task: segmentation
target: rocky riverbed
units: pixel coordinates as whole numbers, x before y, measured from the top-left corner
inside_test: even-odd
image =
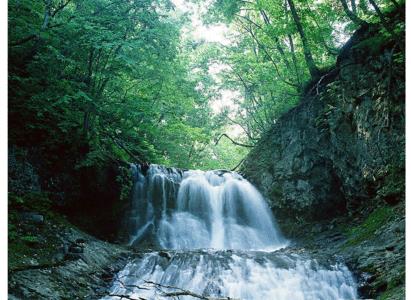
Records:
[[[97,299],[105,295],[114,275],[125,265],[132,252],[124,247],[99,240],[70,224],[61,216],[54,214],[45,215],[32,212],[23,214],[11,211],[12,220],[13,235],[9,241],[9,299]]]

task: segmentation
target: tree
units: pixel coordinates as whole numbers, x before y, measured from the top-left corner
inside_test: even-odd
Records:
[[[309,44],[299,16],[296,10],[293,0],[287,0],[291,13],[302,42],[304,55],[310,74],[312,77],[316,77],[319,73],[319,71],[313,59]]]
[[[356,11],[355,1],[352,1],[352,12],[348,7],[348,5],[346,0],[340,0],[341,3],[345,13],[355,24],[359,26],[365,25],[368,24],[357,16]]]
[[[65,1],[47,0],[42,3],[33,1],[9,1],[10,38],[9,49],[10,67],[9,71],[10,111],[10,142],[21,147],[36,145],[47,159],[47,163],[55,170],[72,167],[81,168],[108,159],[118,159],[128,161],[147,161],[186,167],[193,167],[199,164],[205,154],[201,149],[213,144],[214,131],[221,127],[221,123],[217,123],[208,104],[210,100],[208,92],[197,90],[198,83],[210,81],[205,71],[208,66],[204,63],[202,72],[196,77],[192,75],[196,63],[201,57],[191,56],[190,40],[181,44],[180,30],[185,21],[174,16],[173,8],[170,2],[145,0],[139,1],[95,0],[90,1],[70,0]]]

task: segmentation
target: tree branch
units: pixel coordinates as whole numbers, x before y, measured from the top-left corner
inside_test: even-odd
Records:
[[[279,79],[281,80],[285,83],[293,87],[298,88],[298,85],[288,81],[280,74],[279,69],[275,61],[269,53],[266,48],[258,39],[254,33],[251,28],[247,28],[244,24],[244,23],[240,21],[243,25],[243,29],[247,31],[252,37],[253,39],[262,50],[263,50],[267,57],[273,65]]]
[[[225,137],[229,139],[233,144],[244,147],[248,147],[250,148],[254,147],[254,145],[250,145],[239,143],[235,141],[226,134],[224,133],[225,134],[221,134],[216,141],[215,145],[217,145],[222,137]]]
[[[128,295],[122,294],[109,294],[110,297],[118,297],[121,299],[119,300],[123,299],[136,300],[147,300],[146,298],[138,297],[139,298],[134,298]]]
[[[366,22],[357,16],[357,15],[354,11],[350,11],[348,7],[347,1],[345,0],[340,0],[341,6],[342,4],[343,9],[346,14],[350,19],[353,23],[359,26],[361,26],[367,24],[367,22]]]
[[[30,41],[34,39],[40,38],[38,37],[40,36],[36,34],[32,34],[30,35],[25,37],[18,40],[14,42],[10,42],[9,45],[12,47],[20,45]]]
[[[310,73],[311,77],[315,77],[319,74],[319,70],[316,65],[313,58],[310,48],[308,40],[305,34],[304,28],[303,28],[300,17],[298,14],[293,0],[287,0],[288,5],[290,9],[292,17],[293,17],[295,25],[300,36],[302,43],[303,49],[303,53]]]
[[[244,158],[232,169],[231,170],[231,171],[235,171],[245,160],[245,158]]]
[[[72,0],[68,0],[64,3],[62,2],[54,11],[51,15],[53,17],[60,11],[66,7]]]
[[[150,281],[145,281],[145,283],[149,284],[155,287],[158,291],[162,293],[162,296],[168,297],[189,296],[193,297],[194,298],[205,300],[236,300],[236,299],[228,297],[216,297],[218,298],[205,296],[193,292],[176,287],[164,285]],[[165,292],[160,288],[173,289],[177,290],[178,291],[170,292]]]

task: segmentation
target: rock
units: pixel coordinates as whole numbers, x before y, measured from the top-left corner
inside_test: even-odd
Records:
[[[84,248],[80,246],[76,245],[71,245],[69,248],[69,253],[82,253],[84,252]]]
[[[60,247],[58,249],[58,253],[61,253],[65,255],[66,254],[69,252],[69,248],[70,244],[65,242],[63,243],[62,243]]]
[[[362,295],[366,296],[367,298],[370,294],[372,289],[370,285],[375,279],[375,275],[365,272],[364,272],[360,274],[357,279],[358,288],[358,292]]]
[[[404,233],[405,231],[405,221],[404,219],[402,220],[398,223],[397,223],[393,229],[395,232],[400,233]]]
[[[360,61],[348,51],[338,59],[338,66],[344,66],[336,77],[318,92],[302,96],[298,105],[282,115],[249,153],[239,171],[261,191],[268,200],[280,227],[286,236],[298,240],[301,246],[309,247],[311,252],[323,255],[327,253],[340,256],[358,276],[360,298],[377,298],[383,295],[385,299],[404,299],[405,257],[404,183],[405,173],[405,83],[402,62],[397,62],[389,67],[386,61],[386,52],[376,53],[368,57],[366,52]],[[396,83],[387,84],[384,77],[389,68],[396,71]],[[383,51],[395,52],[393,44]],[[343,221],[336,223],[329,222],[337,218]],[[379,65],[378,71],[374,66]]]
[[[65,260],[77,260],[83,258],[82,253],[74,253],[71,252],[67,253],[64,257]]]
[[[55,254],[52,258],[52,262],[55,263],[61,262],[64,261],[65,257],[65,253],[59,252]]]
[[[315,233],[319,233],[323,231],[322,225],[320,224],[315,224],[312,229],[312,232]]]
[[[35,212],[25,212],[21,214],[21,217],[24,222],[25,221],[30,222],[36,224],[44,224],[44,216]]]
[[[86,242],[86,240],[82,238],[77,238],[79,239],[76,239],[75,243],[78,244],[85,244]]]
[[[168,252],[162,251],[161,251],[157,254],[161,257],[163,257],[167,259],[168,260],[172,259],[171,258],[171,256]]]
[[[342,65],[350,65],[342,71],[317,94],[305,94],[299,104],[281,116],[268,132],[264,134],[255,147],[249,153],[240,170],[250,182],[254,183],[263,193],[268,198],[279,223],[284,223],[296,216],[307,222],[330,220],[334,217],[348,213],[354,215],[365,205],[372,206],[378,194],[382,200],[393,206],[403,200],[404,182],[405,140],[405,121],[399,117],[405,113],[404,88],[404,81],[400,76],[393,86],[388,87],[381,77],[382,72],[386,72],[385,54],[381,53],[354,65],[355,57],[348,56],[338,62]],[[376,71],[373,66],[377,63],[383,65],[383,70]],[[392,127],[385,121],[394,119],[398,121]],[[396,94],[389,94],[386,90],[396,90]],[[392,66],[401,70],[401,65]]]
[[[395,245],[389,245],[385,247],[385,250],[390,251],[394,251],[395,247]]]

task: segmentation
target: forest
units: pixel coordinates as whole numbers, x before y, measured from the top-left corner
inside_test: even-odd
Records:
[[[9,1],[9,96],[10,144],[23,147],[36,146],[53,167],[68,159],[74,167],[79,168],[112,159],[140,162],[146,161],[185,168],[234,168],[263,133],[285,112],[297,104],[299,97],[311,78],[321,78],[335,62],[340,49],[355,29],[364,24],[383,23],[381,38],[401,34],[401,24],[389,24],[384,13],[402,5],[396,1],[320,1],[214,1],[203,15],[205,24],[223,23],[230,27],[229,43],[225,45],[197,39],[193,36],[180,34],[183,28],[190,30],[189,12],[180,13],[171,1],[23,1]],[[218,111],[212,110],[212,103],[219,101],[223,90],[240,92],[231,106],[224,106]],[[209,69],[214,65],[220,66],[220,71],[213,75]],[[231,136],[233,125],[240,129],[235,136]]]
[[[8,193],[9,299],[309,299],[405,299],[405,0],[17,0],[8,0]]]

